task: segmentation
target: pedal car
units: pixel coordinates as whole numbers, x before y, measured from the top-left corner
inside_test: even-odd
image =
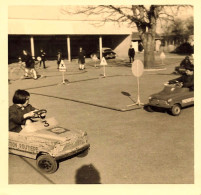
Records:
[[[192,105],[194,105],[194,91],[189,89],[190,88],[182,88],[178,85],[180,84],[165,84],[165,85],[164,89],[160,92],[152,95],[149,97],[149,102],[147,106],[147,110],[150,111],[154,111],[154,108],[164,108],[168,110],[172,115],[177,116],[181,113],[181,108],[186,107]]]
[[[185,74],[186,70],[186,68],[179,66],[175,67],[174,75],[175,74],[181,74],[181,75]]]
[[[79,153],[88,151],[90,145],[87,139],[87,133],[82,131],[72,131],[68,129],[59,126],[54,118],[50,118],[46,120],[43,118],[45,110],[39,110],[34,117],[33,122],[36,118],[40,118],[40,120],[31,124],[26,130],[26,126],[20,133],[13,132],[9,132],[9,153],[15,154],[34,159],[36,159],[36,164],[39,170],[45,173],[53,173],[57,170],[58,166],[58,160],[74,155]]]

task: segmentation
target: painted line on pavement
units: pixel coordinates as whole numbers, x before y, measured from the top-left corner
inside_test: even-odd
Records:
[[[52,184],[56,184],[55,183],[43,174],[36,168],[30,163],[25,159],[23,157],[19,156],[20,158],[30,166],[38,173],[44,178]]]
[[[117,111],[124,112],[134,110],[141,109],[141,107],[130,108],[126,109],[126,108],[121,109],[108,106],[101,105],[88,102],[78,100],[74,99],[60,97],[56,96],[48,95],[38,93],[34,93],[32,92],[29,94],[39,95],[43,96],[48,97],[59,99],[71,101],[75,102],[89,105],[103,108],[112,110]]]

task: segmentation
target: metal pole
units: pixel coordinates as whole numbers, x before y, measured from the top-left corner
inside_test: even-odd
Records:
[[[140,96],[139,83],[139,77],[137,77],[138,90],[138,98],[137,102],[140,106]]]

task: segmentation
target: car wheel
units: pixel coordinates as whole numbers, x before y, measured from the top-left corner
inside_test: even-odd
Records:
[[[37,166],[39,169],[41,171],[45,173],[53,173],[57,170],[58,166],[58,164],[56,160],[52,157],[49,155],[42,155],[38,157],[36,162]]]
[[[172,115],[177,116],[181,113],[181,106],[178,104],[176,104],[172,106],[171,111]]]
[[[146,110],[149,112],[154,112],[154,107],[149,105],[147,107],[146,105]]]

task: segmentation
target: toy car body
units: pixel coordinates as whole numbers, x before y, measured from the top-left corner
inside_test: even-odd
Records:
[[[87,139],[87,133],[82,131],[72,131],[65,128],[54,125],[44,125],[44,123],[40,123],[38,127],[37,131],[32,131],[23,133],[9,132],[9,153],[16,154],[34,159],[38,159],[36,163],[39,169],[43,172],[48,173],[52,173],[56,171],[58,167],[57,161],[64,158],[71,156],[80,152],[88,149],[90,145]]]
[[[184,88],[178,87],[174,85],[168,85],[164,87],[164,88],[161,92],[154,94],[149,97],[148,110],[151,111],[152,111],[154,107],[164,108],[169,110],[170,111],[172,115],[176,116],[180,114],[181,112],[181,108],[186,107],[192,105],[194,105],[194,91],[189,89],[190,88]]]
[[[116,57],[116,53],[110,48],[102,48],[103,57],[105,57],[107,59],[112,59]]]

